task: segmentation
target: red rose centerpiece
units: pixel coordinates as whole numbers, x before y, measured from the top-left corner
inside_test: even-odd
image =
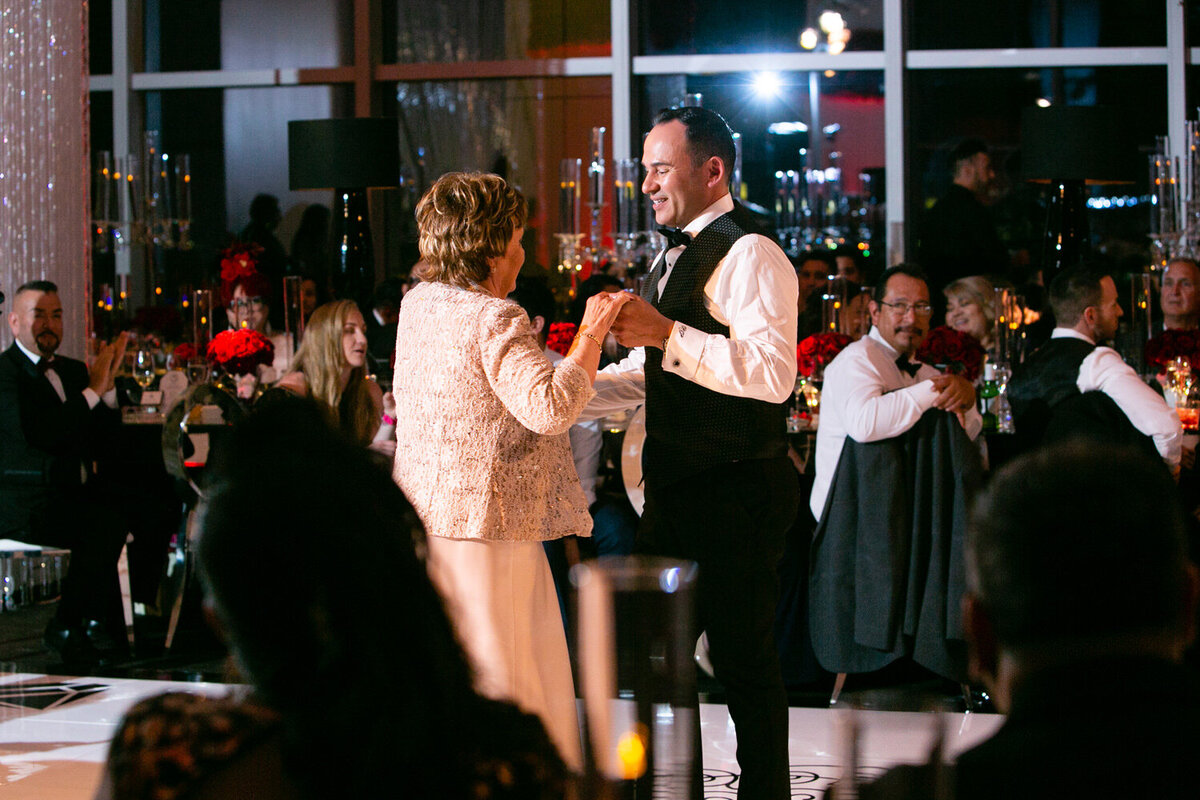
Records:
[[[223,331],[211,340],[207,349],[208,360],[217,365],[230,375],[241,376],[254,373],[259,365],[271,365],[274,359],[274,345],[266,336],[252,329],[243,328]]]
[[[560,323],[551,323],[547,341],[547,347],[556,352],[565,356],[568,352],[577,332],[577,326],[572,323],[558,322]]]
[[[933,329],[921,344],[916,353],[916,359],[951,373],[960,375],[973,383],[981,374],[985,351],[979,341],[970,335],[946,326],[940,326]]]
[[[804,377],[819,380],[824,367],[849,344],[853,341],[849,335],[835,332],[823,332],[808,336],[797,345],[797,362],[799,374]]]
[[[1193,372],[1200,371],[1200,331],[1168,329],[1148,340],[1145,346],[1145,356],[1148,368],[1152,368],[1159,374],[1166,373],[1169,364],[1181,357],[1187,359]]]

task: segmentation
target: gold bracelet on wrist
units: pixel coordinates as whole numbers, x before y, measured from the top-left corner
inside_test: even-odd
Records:
[[[582,330],[581,335],[595,342],[600,349],[603,349],[603,346],[600,340],[598,339],[590,333]]]

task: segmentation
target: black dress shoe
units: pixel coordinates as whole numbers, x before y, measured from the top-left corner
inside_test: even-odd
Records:
[[[108,636],[100,622],[93,620],[85,620],[75,625],[68,625],[52,618],[45,631],[43,641],[47,647],[58,653],[65,665],[98,666],[109,662],[118,650],[116,643]]]
[[[88,638],[85,629],[81,626],[71,626],[52,620],[46,628],[43,639],[45,645],[58,654],[64,664],[89,666],[98,664],[101,660],[101,654]]]

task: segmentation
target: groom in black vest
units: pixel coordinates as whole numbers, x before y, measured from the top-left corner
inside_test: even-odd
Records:
[[[778,591],[776,568],[783,551],[786,530],[795,519],[799,500],[797,476],[786,454],[784,404],[795,387],[797,282],[793,267],[775,241],[756,232],[753,216],[734,202],[728,190],[735,156],[732,134],[722,118],[710,110],[688,107],[661,111],[644,143],[645,192],[669,242],[645,282],[642,297],[627,303],[611,331],[623,345],[635,348],[629,357],[599,374],[589,416],[642,402],[646,404],[646,440],[643,457],[645,505],[638,533],[637,552],[692,560],[699,564],[697,607],[699,627],[707,632],[714,673],[725,689],[729,711],[736,727],[740,798],[789,798],[786,698],[772,632]]]

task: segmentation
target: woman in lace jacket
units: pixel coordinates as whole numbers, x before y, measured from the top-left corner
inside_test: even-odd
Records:
[[[602,293],[591,298],[571,351],[556,368],[545,357],[523,309],[507,298],[525,258],[521,243],[527,206],[521,194],[496,175],[449,173],[435,182],[416,208],[421,254],[427,266],[399,311],[394,387],[398,421],[394,477],[413,503],[428,530],[429,571],[447,599],[448,610],[476,670],[476,687],[487,696],[511,700],[540,717],[569,767],[580,769],[581,753],[566,641],[551,575],[540,543],[546,540],[590,533],[591,521],[572,461],[567,432],[590,397],[603,339],[628,295]]]

